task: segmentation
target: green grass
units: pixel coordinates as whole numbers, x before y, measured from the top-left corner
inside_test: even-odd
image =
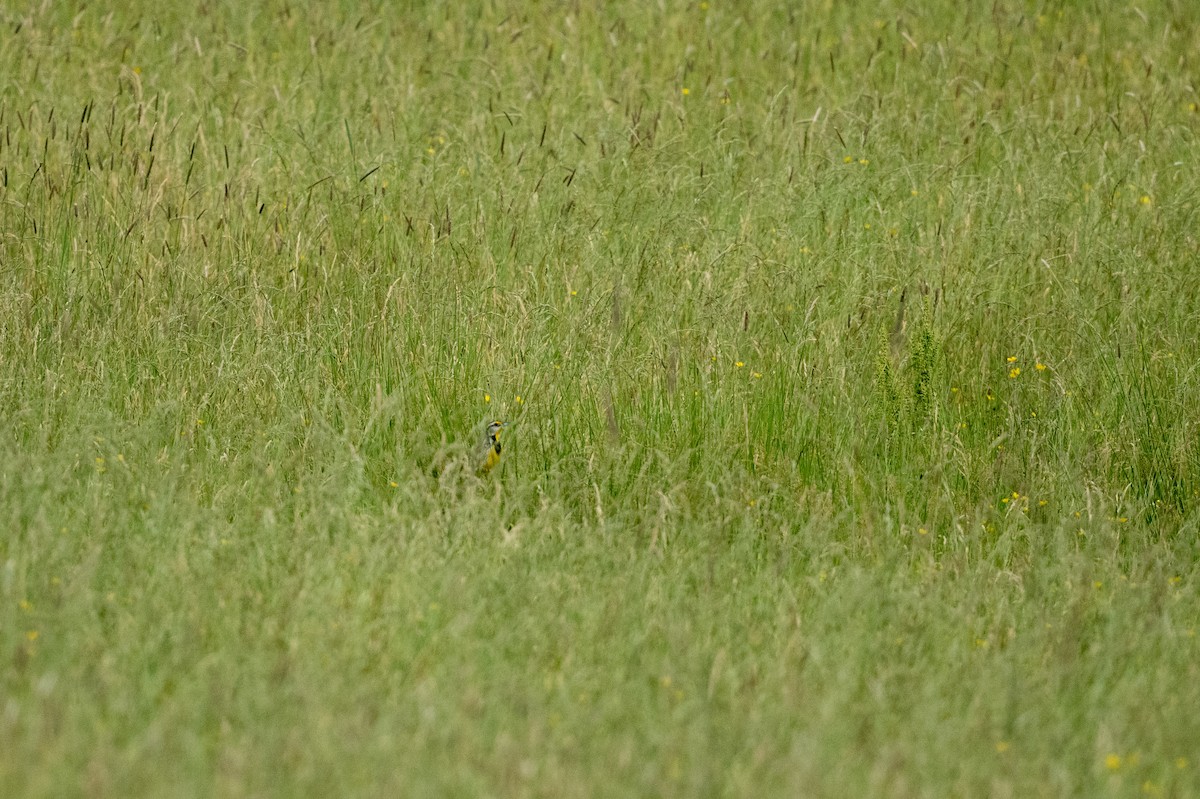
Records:
[[[0,6],[0,361],[0,796],[815,796],[1192,796],[1200,794],[1200,429],[1197,57],[1200,11],[1187,2],[922,4],[725,3],[325,5],[164,2],[115,9],[50,3]],[[487,478],[440,467],[488,417],[510,421],[503,465]]]

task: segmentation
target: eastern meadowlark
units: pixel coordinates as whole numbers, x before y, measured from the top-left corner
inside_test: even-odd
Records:
[[[505,425],[502,421],[494,420],[486,427],[484,438],[481,444],[482,452],[480,459],[479,472],[484,473],[490,472],[500,461],[502,448],[500,440],[501,432]]]

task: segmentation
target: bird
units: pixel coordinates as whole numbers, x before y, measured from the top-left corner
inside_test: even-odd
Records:
[[[506,424],[499,420],[494,420],[487,425],[481,445],[479,472],[485,474],[491,471],[500,462],[502,447],[500,440],[501,432]]]

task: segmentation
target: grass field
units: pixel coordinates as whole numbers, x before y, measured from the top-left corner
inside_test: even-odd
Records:
[[[1192,797],[1200,795],[1200,217],[1200,6],[1182,0],[1127,3],[684,3],[236,3],[165,0],[118,5],[0,4],[0,483],[0,795],[7,797],[764,797]],[[481,479],[466,460],[480,422],[507,420],[503,463]]]

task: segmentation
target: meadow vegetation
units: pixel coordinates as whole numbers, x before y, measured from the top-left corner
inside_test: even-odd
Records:
[[[1199,153],[1200,7],[1193,3],[929,2],[349,3],[135,2],[122,4],[2,3],[0,13],[0,493],[0,796],[1023,797],[1200,795],[1200,552]],[[503,463],[487,477],[437,465],[488,418],[508,420]]]

